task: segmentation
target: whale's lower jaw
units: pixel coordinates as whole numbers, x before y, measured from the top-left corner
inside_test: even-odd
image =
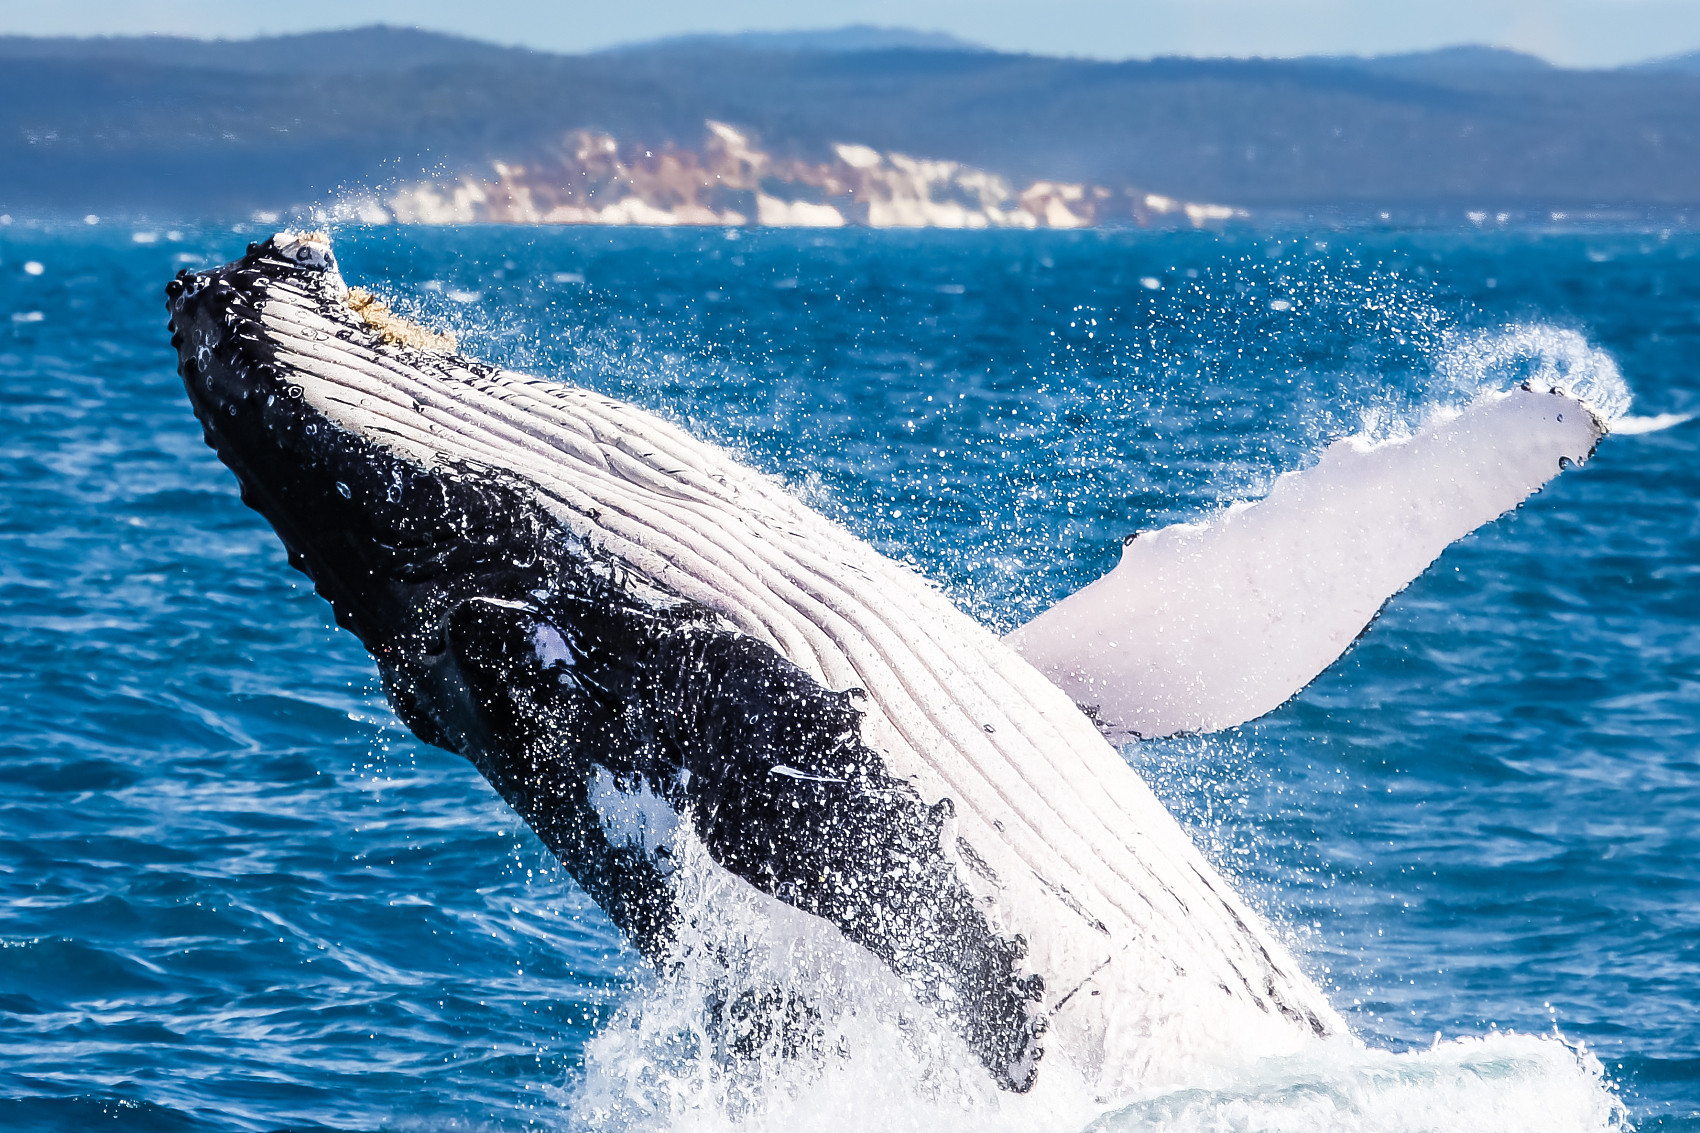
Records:
[[[225,269],[179,277],[168,291],[181,374],[208,439],[337,614],[374,655],[395,709],[422,739],[467,755],[619,926],[653,957],[664,953],[680,914],[670,885],[675,823],[689,828],[721,867],[865,947],[953,1025],[1004,1088],[1030,1088],[1049,1046],[1105,1087],[1184,1082],[1198,1065],[1288,1052],[1345,1026],[1257,916],[1226,887],[1146,789],[1061,692],[921,582],[714,449],[632,408],[434,351],[354,311],[324,242],[276,237]]]

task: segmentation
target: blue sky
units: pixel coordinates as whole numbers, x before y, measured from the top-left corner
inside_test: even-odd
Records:
[[[31,34],[131,34],[152,32],[233,37],[384,22],[424,27],[550,50],[580,51],[660,36],[697,32],[837,27],[854,22],[943,30],[1001,49],[1118,58],[1163,54],[1287,56],[1316,53],[1387,53],[1465,43],[1493,44],[1527,51],[1567,65],[1602,66],[1700,49],[1700,0],[1027,0],[714,0],[570,0],[507,0],[471,4],[461,0],[118,0],[0,0],[0,32]]]

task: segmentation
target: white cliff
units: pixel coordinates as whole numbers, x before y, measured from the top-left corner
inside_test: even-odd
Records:
[[[556,154],[522,164],[494,163],[489,174],[403,185],[381,200],[362,199],[361,220],[434,225],[488,223],[551,224],[921,228],[1076,228],[1107,224],[1206,224],[1246,215],[1242,210],[1175,200],[1138,190],[1039,180],[1019,190],[1003,177],[959,162],[926,160],[855,144],[838,144],[826,163],[776,157],[756,147],[745,132],[710,120],[701,152],[670,147],[659,150],[623,147],[611,136],[580,130],[566,136]]]

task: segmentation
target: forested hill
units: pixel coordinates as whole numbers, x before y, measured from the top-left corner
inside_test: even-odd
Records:
[[[287,208],[350,189],[452,177],[559,153],[563,137],[584,129],[652,149],[699,144],[707,118],[735,125],[773,155],[826,161],[837,142],[981,168],[1020,184],[1046,178],[1261,209],[1529,210],[1700,206],[1700,68],[1694,59],[1609,71],[1568,71],[1513,53],[1474,48],[1374,59],[1093,61],[991,52],[940,37],[867,34],[699,37],[576,56],[544,54],[416,31],[373,28],[246,41],[0,38],[0,209],[18,213],[129,208],[187,215]]]

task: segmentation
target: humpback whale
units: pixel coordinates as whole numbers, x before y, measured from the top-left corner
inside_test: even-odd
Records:
[[[1212,524],[1134,539],[1118,569],[1004,641],[960,611],[934,586],[808,507],[780,483],[653,414],[584,389],[519,374],[460,355],[452,338],[412,324],[345,282],[324,236],[283,231],[223,268],[179,274],[166,291],[180,373],[207,440],[343,625],[370,651],[394,711],[424,741],[466,756],[644,954],[662,958],[680,922],[672,881],[687,838],[739,883],[785,903],[883,966],[955,1031],[1003,1089],[1031,1090],[1055,1052],[1102,1092],[1188,1083],[1204,1068],[1288,1053],[1348,1028],[1276,932],[1208,861],[1107,738],[1221,726],[1275,706],[1334,658],[1383,602],[1451,541],[1589,453],[1604,428],[1580,402],[1556,391],[1518,391],[1485,408],[1548,427],[1522,464],[1495,459],[1463,504],[1434,506],[1434,452],[1471,439],[1453,434],[1388,452],[1330,452],[1315,475]],[[1330,559],[1286,531],[1295,514],[1322,508],[1339,540],[1365,539],[1391,507],[1404,534],[1395,566],[1361,577],[1350,554]]]

